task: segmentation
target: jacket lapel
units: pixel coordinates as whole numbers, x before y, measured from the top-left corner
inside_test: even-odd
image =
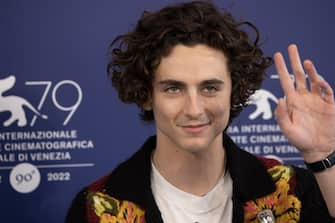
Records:
[[[151,156],[152,152],[156,146],[156,137],[150,137],[144,144],[139,151],[138,151],[128,160],[120,164],[111,174],[105,185],[105,189],[107,193],[116,198],[122,200],[127,200],[135,203],[145,210],[145,217],[147,223],[163,223],[159,210],[155,202],[151,189]]]
[[[228,136],[224,134],[224,146],[226,151],[227,157],[227,166],[233,181],[233,223],[239,223],[243,222],[244,218],[244,213],[243,206],[245,202],[256,198],[264,196],[271,193],[275,191],[275,185],[272,179],[267,172],[266,168],[262,164],[255,156],[239,148]]]

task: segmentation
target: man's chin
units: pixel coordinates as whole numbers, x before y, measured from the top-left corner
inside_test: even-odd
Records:
[[[207,148],[208,150],[209,145],[206,143],[197,143],[193,142],[191,143],[182,145],[182,150],[190,153],[199,153],[205,151]]]

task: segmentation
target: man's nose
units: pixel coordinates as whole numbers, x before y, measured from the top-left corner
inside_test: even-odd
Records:
[[[185,99],[185,103],[184,108],[185,115],[189,116],[191,118],[197,118],[203,114],[204,110],[203,102],[201,96],[197,94],[199,93],[194,92],[190,92]]]

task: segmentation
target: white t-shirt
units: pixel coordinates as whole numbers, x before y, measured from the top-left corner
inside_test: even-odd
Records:
[[[164,223],[223,223],[221,222],[227,223],[232,222],[232,180],[228,171],[224,175],[213,189],[204,196],[198,196],[182,191],[168,182],[159,172],[152,163],[151,185],[154,197],[159,209],[160,209]]]

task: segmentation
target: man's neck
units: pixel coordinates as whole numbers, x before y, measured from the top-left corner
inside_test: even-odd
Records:
[[[173,148],[163,148],[158,143],[153,155],[153,161],[155,166],[163,177],[173,185],[184,191],[198,196],[202,196],[208,193],[212,189],[213,189],[225,171],[225,151],[222,146],[222,143],[218,144],[213,143],[208,149],[198,152],[190,152],[179,149],[175,147]]]

